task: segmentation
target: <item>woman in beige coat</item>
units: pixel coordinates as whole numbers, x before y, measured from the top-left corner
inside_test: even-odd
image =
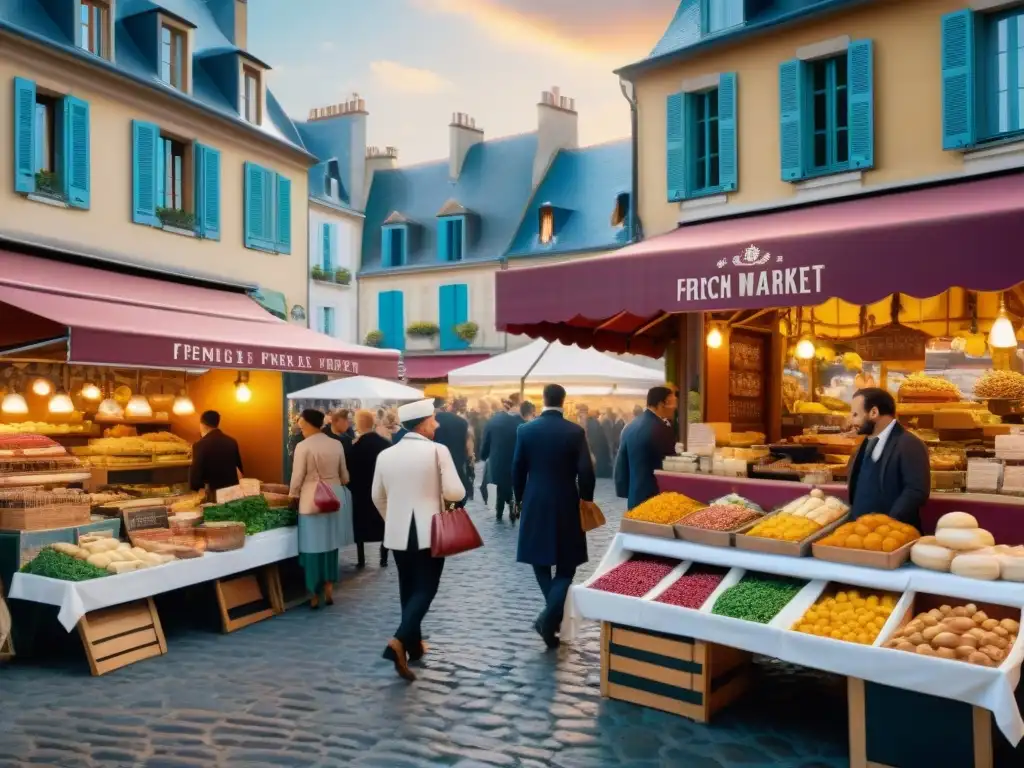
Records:
[[[333,489],[340,501],[344,498],[342,486],[349,484],[349,477],[342,443],[321,432],[325,415],[316,409],[307,409],[299,416],[298,423],[304,439],[295,448],[290,494],[298,503],[298,537],[299,559],[304,571],[307,589],[312,595],[310,606],[315,609],[319,607],[321,596],[327,605],[333,605],[333,585],[338,579],[339,548],[344,539],[342,528],[343,516],[341,511],[321,513],[314,501],[317,485],[321,480]]]

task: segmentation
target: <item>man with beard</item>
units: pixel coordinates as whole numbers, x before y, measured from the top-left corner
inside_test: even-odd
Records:
[[[851,460],[849,467],[848,494],[851,505],[851,521],[870,513],[883,513],[920,529],[920,509],[927,500],[930,492],[930,468],[927,448],[921,440],[903,428],[896,419],[896,404],[891,394],[881,388],[867,388],[856,391],[852,400],[851,421],[859,434],[867,437]]]

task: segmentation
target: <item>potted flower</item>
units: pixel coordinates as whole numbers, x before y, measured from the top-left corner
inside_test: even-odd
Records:
[[[352,275],[349,269],[343,268],[338,268],[334,273],[334,278],[335,282],[341,285],[350,285]]]
[[[470,321],[459,324],[455,326],[455,332],[459,339],[469,344],[474,343],[479,331],[479,326],[474,322]]]
[[[319,265],[314,265],[311,269],[311,278],[315,281],[323,281],[327,279],[327,275],[324,269]]]
[[[159,207],[156,212],[158,218],[162,224],[163,228],[187,233],[194,234],[195,230],[195,217],[192,213],[179,209]]]
[[[435,342],[440,331],[439,326],[435,323],[424,321],[413,322],[406,330],[409,341],[409,350],[430,350],[435,348]]]
[[[371,347],[380,347],[384,340],[384,335],[382,331],[374,329],[368,332],[364,340],[364,345]]]
[[[63,199],[63,195],[60,189],[57,174],[53,172],[44,170],[36,171],[35,178],[35,192],[40,195],[52,198]]]

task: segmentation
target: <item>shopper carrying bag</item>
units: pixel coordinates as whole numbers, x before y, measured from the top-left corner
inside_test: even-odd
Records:
[[[436,558],[450,557],[483,546],[483,540],[464,507],[457,504],[446,501],[442,492],[441,501],[441,511],[433,517],[431,526],[431,555]],[[443,476],[440,457],[438,453],[436,460],[438,475],[443,487]]]

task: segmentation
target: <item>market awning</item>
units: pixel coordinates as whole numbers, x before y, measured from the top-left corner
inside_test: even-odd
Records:
[[[484,354],[465,354],[461,355],[405,356],[404,361],[407,380],[426,381],[442,379],[446,378],[451,370],[475,363],[489,358],[491,356]]]
[[[395,379],[398,371],[398,352],[348,344],[272,317],[248,295],[121,273],[0,250],[0,353],[56,340],[66,343],[66,359],[72,363],[162,368],[201,368],[282,370],[326,374],[362,374]]]
[[[670,313],[819,305],[832,297],[866,305],[898,291],[920,298],[936,295],[954,286],[981,291],[1005,290],[1024,280],[1024,261],[1014,254],[1024,240],[1024,174],[1004,176],[688,226],[600,257],[498,272],[496,282],[496,325],[508,332],[610,350],[655,354],[663,350],[669,323],[660,322]]]

